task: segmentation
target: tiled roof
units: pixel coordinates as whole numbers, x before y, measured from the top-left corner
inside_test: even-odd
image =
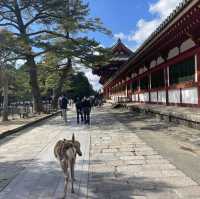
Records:
[[[164,31],[171,22],[193,1],[195,0],[183,0],[174,10],[159,26],[143,43],[129,59],[127,63],[120,69],[122,70],[117,71],[115,75],[114,74],[114,78],[122,72],[123,72],[126,67],[127,66],[128,66],[130,61],[134,59],[134,57],[137,57],[150,42],[163,31]],[[112,76],[108,82],[107,82],[108,84],[111,80],[112,82],[113,77]]]

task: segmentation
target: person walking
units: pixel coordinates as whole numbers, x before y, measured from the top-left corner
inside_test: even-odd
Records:
[[[63,94],[61,99],[60,100],[60,108],[62,112],[62,116],[65,123],[67,123],[67,109],[68,101],[67,97]]]
[[[84,97],[82,104],[83,112],[84,116],[84,120],[85,124],[90,124],[90,119],[91,105],[90,100],[88,98]]]
[[[76,107],[77,119],[77,123],[78,125],[80,120],[79,120],[80,118],[82,123],[83,121],[83,113],[82,106],[82,102],[78,96],[75,103]]]

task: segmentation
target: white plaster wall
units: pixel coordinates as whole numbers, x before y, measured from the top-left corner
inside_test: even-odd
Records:
[[[185,41],[181,44],[180,51],[183,52],[195,46],[195,43],[191,40],[193,39],[189,39]]]
[[[144,102],[144,94],[142,93],[140,93],[139,96],[140,101],[143,102]]]
[[[150,94],[151,98],[151,102],[157,102],[157,92],[151,92]]]
[[[139,97],[137,93],[135,96],[136,101],[139,101]]]
[[[139,94],[140,100],[142,102],[149,102],[149,93],[145,92],[147,93],[143,93]]]
[[[166,91],[158,91],[158,102],[165,103],[166,103]]]
[[[196,87],[191,87],[193,88],[188,88],[182,89],[182,103],[193,104],[198,104],[198,91]]]
[[[149,102],[149,93],[144,93],[144,98],[145,102]]]
[[[133,94],[132,96],[132,100],[134,103],[135,99],[135,96]]]
[[[174,89],[176,90],[169,90],[168,94],[169,98],[169,103],[180,103],[180,90],[178,89]]]
[[[133,96],[132,94],[132,100],[134,101],[138,101],[138,94],[134,94]]]
[[[150,68],[152,68],[156,66],[156,60],[152,60],[150,64]]]
[[[159,57],[158,57],[157,61],[157,65],[161,64],[165,61],[164,60],[161,56]]]
[[[176,48],[171,49],[168,54],[168,59],[170,59],[178,55],[179,54],[179,50],[178,47],[174,47]]]

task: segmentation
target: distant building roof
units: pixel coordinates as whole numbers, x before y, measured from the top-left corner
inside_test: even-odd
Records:
[[[199,0],[183,0],[166,19],[160,25],[143,43],[122,67],[118,70],[116,72],[106,83],[107,86],[113,79],[114,79],[123,72],[129,67],[130,67],[130,64],[135,64],[138,60],[142,59],[146,56],[153,50],[151,49],[155,49],[155,43],[158,47],[158,41],[160,45],[161,44],[165,43],[166,45],[170,43],[169,42],[168,40],[166,40],[164,36],[168,35],[169,30],[171,30],[179,33],[184,34],[183,29],[185,27],[182,27],[181,23],[186,24],[188,29],[194,27],[194,20],[192,24],[191,22],[192,16],[198,15],[197,14],[197,12],[200,7],[200,5]],[[195,22],[195,28],[199,24],[199,20],[198,18]],[[172,35],[171,37],[175,38],[176,37]],[[185,34],[186,35],[187,31]]]
[[[134,54],[131,50],[122,43],[121,39],[118,39],[117,43],[111,48],[112,53],[112,57],[109,61],[107,65],[101,66],[98,67],[93,70],[93,73],[98,75],[101,76],[100,83],[103,83],[109,79],[114,73],[120,69],[122,65],[128,61],[130,57],[132,57]]]

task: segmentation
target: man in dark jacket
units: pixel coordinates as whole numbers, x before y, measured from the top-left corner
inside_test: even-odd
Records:
[[[68,100],[66,96],[64,95],[62,95],[62,96],[59,103],[60,104],[60,108],[62,112],[62,116],[66,124],[67,122],[67,110]]]
[[[83,112],[84,116],[84,120],[85,124],[90,124],[90,119],[91,105],[90,100],[88,98],[84,97],[82,104]]]
[[[77,120],[78,125],[79,123],[79,119],[81,116],[81,122],[83,122],[83,113],[82,106],[82,102],[79,97],[78,99],[77,97],[76,102],[76,106]]]

